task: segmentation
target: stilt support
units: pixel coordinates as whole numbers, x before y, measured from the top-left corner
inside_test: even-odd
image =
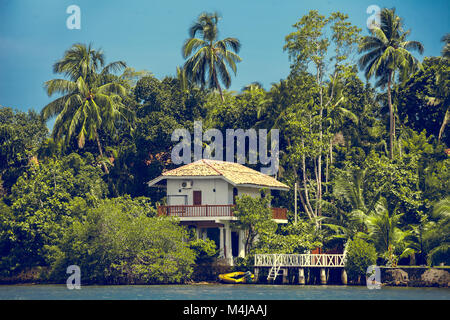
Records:
[[[288,268],[284,268],[283,270],[283,274],[282,283],[285,284],[289,284],[288,272]]]
[[[254,268],[254,282],[257,283],[259,278],[259,268]]]
[[[343,267],[341,275],[341,281],[343,285],[347,285],[347,274],[345,269]]]
[[[298,273],[298,284],[303,285],[305,284],[305,279],[304,270],[303,268],[299,268]]]
[[[327,283],[326,271],[325,268],[321,268],[320,271],[320,280],[322,285],[328,284]]]

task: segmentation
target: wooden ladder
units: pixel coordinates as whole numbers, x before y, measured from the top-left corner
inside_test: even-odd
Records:
[[[273,265],[269,272],[267,279],[267,281],[275,281],[276,278],[279,273],[280,267],[281,269],[281,265],[280,261],[281,255],[274,255],[274,258]]]

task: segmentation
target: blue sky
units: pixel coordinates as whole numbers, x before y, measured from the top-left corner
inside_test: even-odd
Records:
[[[268,0],[148,0],[144,1],[132,0],[125,1],[109,0],[0,0],[0,104],[22,110],[33,109],[39,112],[52,98],[47,97],[42,85],[47,80],[60,77],[52,73],[52,66],[74,42],[93,43],[95,48],[103,48],[107,62],[125,60],[128,65],[138,70],[146,69],[159,78],[175,74],[176,66],[182,65],[181,46],[188,35],[187,29],[202,11],[218,11],[222,16],[219,27],[221,37],[235,36],[243,43],[240,55],[244,60],[238,65],[238,75],[233,78],[231,90],[238,90],[248,83],[259,80],[267,90],[271,84],[285,78],[289,72],[289,62],[287,53],[283,51],[284,37],[293,31],[292,25],[311,9],[317,9],[322,15],[337,11],[348,14],[351,22],[364,30],[362,34],[367,34],[366,21],[369,16],[366,12],[367,6],[396,7],[398,15],[403,16],[406,28],[413,30],[409,39],[421,41],[425,47],[424,56],[439,55],[442,47],[441,37],[450,30],[449,14],[450,10],[450,0],[418,0],[389,1],[367,0]],[[81,8],[81,30],[68,30],[65,22],[69,16],[66,12],[67,7],[74,4]]]

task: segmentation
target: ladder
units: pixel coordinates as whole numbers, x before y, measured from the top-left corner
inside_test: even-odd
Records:
[[[267,281],[275,281],[276,278],[279,273],[279,271],[281,267],[281,260],[280,262],[281,255],[278,255],[274,254],[273,266],[272,267],[269,272],[267,279]]]

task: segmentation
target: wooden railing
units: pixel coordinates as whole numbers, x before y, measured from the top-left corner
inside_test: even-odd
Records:
[[[255,267],[272,267],[275,265],[279,265],[283,267],[345,267],[345,258],[344,254],[256,254],[254,259],[254,263]]]
[[[271,208],[272,210],[273,219],[276,219],[287,220],[287,209],[285,208]]]
[[[234,205],[173,205],[171,206],[158,206],[158,215],[175,216],[184,218],[189,217],[232,217],[233,215]],[[283,208],[272,208],[273,219],[287,220],[287,209]]]
[[[163,215],[183,217],[228,217],[233,216],[232,205],[175,205],[171,206],[158,206],[158,215]]]

